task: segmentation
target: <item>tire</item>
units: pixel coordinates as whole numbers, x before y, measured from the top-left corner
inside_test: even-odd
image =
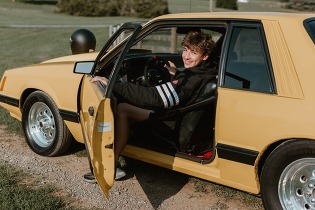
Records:
[[[287,141],[278,146],[270,155],[267,159],[262,169],[261,177],[261,193],[263,204],[266,210],[285,209],[283,210],[311,209],[315,209],[315,140],[308,140],[302,139],[300,140],[293,140]]]
[[[35,91],[27,97],[23,106],[22,120],[22,124],[28,146],[36,153],[43,156],[58,156],[67,151],[73,140],[73,138],[71,134],[60,115],[59,110],[57,106],[52,99],[45,93],[41,91]]]

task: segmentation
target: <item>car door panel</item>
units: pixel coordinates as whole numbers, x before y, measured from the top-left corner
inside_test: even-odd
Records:
[[[80,121],[85,139],[86,148],[88,152],[91,163],[93,167],[93,172],[105,196],[108,198],[108,191],[114,183],[114,158],[113,143],[114,135],[113,126],[114,120],[110,104],[110,99],[104,97],[104,95],[98,87],[98,85],[90,82],[91,76],[85,76],[82,84],[81,101]]]
[[[103,99],[98,106],[96,115],[94,123],[93,133],[91,149],[93,152],[91,156],[91,160],[93,167],[94,174],[97,179],[97,181],[105,195],[108,199],[108,189],[111,188],[114,182],[115,166],[115,158],[113,149],[114,145],[114,119],[110,104],[110,99]]]
[[[229,28],[227,41],[221,65],[221,70],[220,86],[218,89],[218,100],[216,114],[216,126],[215,133],[220,167],[222,178],[254,188],[258,188],[257,184],[256,169],[255,165],[258,158],[259,153],[264,149],[266,141],[272,142],[271,135],[274,131],[272,125],[269,121],[281,123],[282,118],[274,119],[270,114],[271,108],[278,102],[277,98],[272,73],[269,55],[261,23],[232,23]],[[242,168],[242,170],[237,170],[232,175],[230,172],[231,168]]]
[[[114,84],[119,75],[118,73],[125,57],[129,49],[132,45],[135,39],[142,28],[140,24],[126,23],[109,40],[101,51],[96,60],[93,68],[96,69],[106,54],[110,46],[123,30],[134,30],[134,32],[126,42],[123,49],[118,53],[118,57],[115,61],[115,65],[111,71],[108,84],[106,86],[97,82],[91,84],[92,75],[85,75],[82,82],[80,100],[80,116],[82,128],[85,138],[85,142],[89,157],[93,170],[94,175],[105,196],[108,198],[108,192],[114,182],[115,166],[114,143],[114,115],[111,104],[111,96]]]

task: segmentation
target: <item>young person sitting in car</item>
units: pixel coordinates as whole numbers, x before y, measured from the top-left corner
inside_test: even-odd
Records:
[[[122,102],[117,105],[117,109],[115,121],[115,146],[114,150],[115,156],[115,160],[118,161],[119,157],[127,142],[129,137],[129,123],[143,121],[148,119],[153,110],[168,108],[180,105],[180,106],[187,105],[193,102],[196,98],[203,85],[212,80],[215,80],[217,75],[217,68],[211,68],[208,58],[214,46],[214,41],[210,35],[199,32],[189,32],[184,38],[182,42],[183,49],[182,56],[185,70],[179,71],[173,63],[169,61],[170,66],[165,65],[172,77],[171,81],[154,87],[146,87],[127,82],[120,83],[116,83],[114,87],[114,95]],[[127,174],[120,168],[116,166],[115,180],[121,179]],[[104,77],[95,76],[90,82],[101,82],[107,85],[108,83],[108,79]]]

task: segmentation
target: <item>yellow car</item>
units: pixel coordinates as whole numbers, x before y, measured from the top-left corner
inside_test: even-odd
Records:
[[[165,110],[160,114],[155,114],[144,122],[132,124],[130,140],[124,151],[123,155],[261,196],[265,209],[315,209],[315,87],[314,83],[315,71],[315,14],[257,13],[220,13],[174,14],[157,17],[146,23],[126,23],[111,37],[99,53],[86,53],[49,60],[39,64],[5,71],[0,84],[0,105],[9,111],[12,116],[22,121],[27,143],[34,152],[47,156],[57,155],[67,150],[72,139],[86,144],[97,181],[106,196],[114,181],[114,124],[117,101],[113,92],[113,87],[116,82],[131,82],[139,85],[152,86],[162,83],[168,79],[163,73],[163,68],[158,64],[167,60],[173,61],[177,67],[183,67],[181,56],[181,40],[188,31],[196,30],[211,34],[215,41],[215,46],[210,57],[212,64],[218,68],[217,82],[206,84],[204,93],[192,105]],[[109,79],[109,85],[89,82],[95,76],[103,76]],[[149,61],[153,58],[157,59],[154,65]]]

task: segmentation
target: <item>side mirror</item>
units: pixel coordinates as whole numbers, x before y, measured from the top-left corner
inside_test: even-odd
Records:
[[[95,62],[93,61],[85,61],[83,62],[77,62],[74,67],[74,73],[83,74],[91,74],[93,67]]]

